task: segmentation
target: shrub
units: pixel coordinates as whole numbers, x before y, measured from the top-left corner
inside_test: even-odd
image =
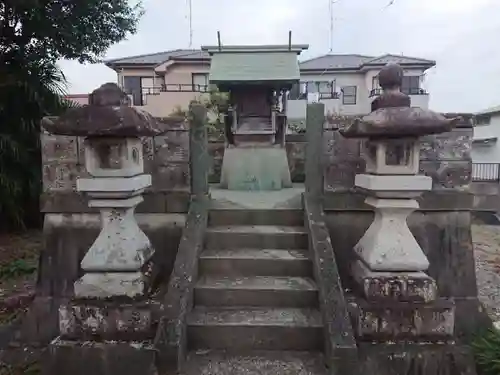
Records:
[[[477,337],[474,341],[472,345],[479,371],[483,375],[500,375],[500,331],[496,329],[493,329]]]

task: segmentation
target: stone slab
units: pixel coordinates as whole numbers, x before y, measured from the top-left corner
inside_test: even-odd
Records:
[[[61,338],[65,339],[85,341],[90,340],[125,340],[129,341],[150,339],[154,338],[160,306],[158,302],[150,300],[142,301],[131,301],[127,303],[122,301],[73,300],[67,304],[63,304],[59,309],[59,326]]]
[[[383,175],[359,174],[355,177],[355,186],[371,191],[378,192],[420,192],[432,189],[432,180],[430,177],[421,175]]]
[[[188,341],[191,347],[203,349],[221,349],[239,353],[250,350],[295,350],[300,351],[321,350],[323,346],[323,327],[321,313],[315,309],[277,308],[248,307],[243,309],[211,308],[203,308],[198,306],[190,314],[187,322],[188,326]]]
[[[290,188],[273,191],[240,191],[224,189],[213,185],[210,188],[211,199],[210,206],[211,209],[225,209],[249,210],[281,209],[285,208],[290,209],[302,209],[302,194],[304,191],[304,184],[295,184]]]
[[[351,298],[348,306],[355,334],[362,341],[371,340],[378,341],[407,339],[414,340],[437,341],[452,337],[454,330],[455,313],[453,300],[440,299],[430,303],[404,302],[369,302],[363,299],[355,299]]]
[[[151,185],[152,181],[151,175],[147,174],[144,174],[131,177],[109,177],[87,178],[81,178],[76,180],[76,186],[78,191],[87,193],[94,197],[98,196],[124,198],[135,195],[143,191],[142,190]]]
[[[231,190],[248,191],[269,191],[280,190],[284,188],[291,188],[292,186],[286,150],[278,147],[270,146],[268,147],[246,147],[226,148],[222,167],[221,178],[221,187]]]
[[[308,307],[317,305],[318,293],[316,284],[311,278],[305,277],[263,276],[253,276],[249,277],[231,276],[230,277],[217,275],[218,276],[204,276],[198,279],[195,290],[194,299],[194,305],[211,306],[260,306],[264,307],[268,306],[281,307]]]
[[[365,298],[370,301],[414,301],[429,302],[435,300],[438,294],[437,287],[435,280],[423,272],[376,272],[369,270],[362,262],[358,261],[352,265],[352,275],[359,285],[362,292]]]
[[[150,342],[139,341],[131,342],[107,341],[100,342],[86,341],[81,342],[77,341],[63,340],[57,338],[50,344],[44,365],[44,374],[49,375],[90,375],[157,375],[157,371],[155,363],[156,350]]]

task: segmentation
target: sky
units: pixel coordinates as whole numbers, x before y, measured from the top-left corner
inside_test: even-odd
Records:
[[[309,50],[301,54],[301,59],[311,58],[328,53],[348,54],[353,53],[376,56],[388,53],[431,59],[437,62],[436,66],[427,72],[425,88],[430,92],[430,107],[434,110],[446,112],[473,112],[500,105],[500,48],[493,47],[500,36],[500,0],[396,0],[388,7],[390,0],[333,0],[334,28],[330,34],[330,0],[192,0],[192,48],[217,44],[217,31],[221,32],[222,44],[287,44],[288,30],[292,30],[292,43],[309,44]],[[137,33],[110,48],[104,58],[115,58],[189,47],[190,39],[189,33],[188,0],[143,0],[145,13],[139,24]],[[74,61],[61,61],[60,65],[69,81],[69,92],[73,94],[87,93],[106,82],[116,82],[116,73],[102,64],[82,65]]]

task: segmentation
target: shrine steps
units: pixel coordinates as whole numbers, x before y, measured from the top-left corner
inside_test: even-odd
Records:
[[[312,263],[308,251],[308,236],[303,224],[303,211],[294,209],[264,210],[231,209],[227,210],[214,210],[210,212],[204,247],[199,259],[198,268],[199,273],[194,292],[193,309],[187,318],[187,337],[189,353],[184,371],[186,375],[197,374],[291,374],[314,375],[327,374],[322,360],[323,344],[323,322],[318,306],[318,289],[314,280]]]
[[[233,136],[235,144],[239,146],[239,145],[243,145],[246,143],[256,143],[256,142],[270,145],[274,145],[275,136],[275,132],[271,130],[265,131],[241,131],[235,132]]]
[[[303,352],[294,352],[264,351],[256,352],[251,355],[231,355],[222,351],[201,351],[189,355],[186,375],[206,375],[225,374],[238,375],[242,374],[249,375],[273,375],[277,374],[298,375],[316,375],[325,373],[322,354]]]

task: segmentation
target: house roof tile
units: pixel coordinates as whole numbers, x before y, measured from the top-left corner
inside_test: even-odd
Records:
[[[300,69],[303,70],[355,70],[372,65],[384,65],[389,62],[399,63],[403,65],[408,64],[422,65],[430,67],[435,65],[435,61],[407,56],[386,54],[382,56],[371,56],[356,54],[328,54],[300,62]],[[210,59],[209,53],[205,50],[183,49],[176,49],[157,53],[126,57],[114,59],[106,60],[105,64],[110,67],[122,65],[158,65],[166,61],[173,60]]]
[[[498,106],[491,107],[484,110],[480,111],[475,114],[476,116],[479,115],[486,115],[498,113],[500,112],[500,105],[496,105]]]
[[[114,59],[106,60],[105,63],[107,66],[126,65],[157,65],[171,59],[183,60],[188,59],[209,59],[210,57],[208,53],[204,51],[199,50],[178,49],[174,50],[167,51],[150,54],[146,54]]]

